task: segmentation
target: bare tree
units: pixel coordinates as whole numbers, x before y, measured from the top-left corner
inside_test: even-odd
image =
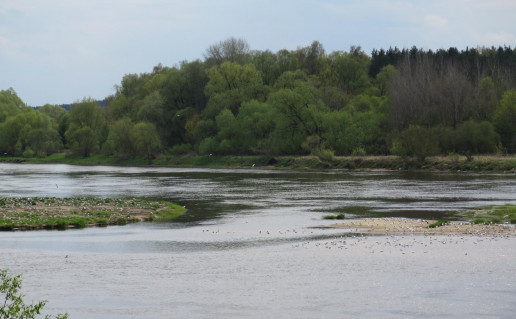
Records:
[[[214,65],[220,65],[224,62],[228,61],[235,62],[241,64],[245,64],[249,60],[250,54],[250,46],[244,39],[231,37],[225,40],[215,44],[210,45],[206,51],[204,55],[205,59],[210,63]]]

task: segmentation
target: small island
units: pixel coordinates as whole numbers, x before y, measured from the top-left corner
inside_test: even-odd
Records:
[[[165,201],[155,201],[133,198],[128,199],[96,198],[84,197],[66,198],[44,197],[11,197],[7,198],[0,198],[0,230],[6,231],[17,230],[26,230],[53,229],[62,230],[72,228],[79,228],[99,226],[120,225],[144,221],[162,221],[175,219],[186,212],[185,208],[176,204]]]
[[[447,235],[451,235],[466,234],[479,236],[508,237],[512,237],[516,236],[516,209],[516,205],[507,204],[505,205],[478,207],[470,210],[449,213],[453,218],[460,219],[455,221],[443,220],[428,220],[405,218],[396,218],[392,217],[382,218],[372,218],[350,219],[337,224],[329,225],[323,227],[334,228],[343,228],[354,232],[385,235],[404,234]],[[334,215],[325,216],[324,219],[346,219],[345,213],[344,214]]]

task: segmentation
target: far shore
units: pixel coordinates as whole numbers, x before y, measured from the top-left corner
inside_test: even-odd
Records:
[[[413,158],[403,158],[396,156],[336,156],[330,159],[321,159],[315,156],[300,156],[230,155],[219,155],[215,154],[205,155],[159,155],[149,164],[148,160],[144,158],[121,159],[114,156],[107,156],[97,155],[86,157],[75,157],[60,153],[41,158],[5,157],[0,157],[0,162],[10,163],[93,165],[172,167],[227,168],[243,168],[292,169],[329,169],[352,170],[420,170],[461,172],[465,171],[472,172],[493,172],[516,173],[516,155],[476,155],[469,159],[465,156],[456,155],[427,157],[424,161],[419,161]]]
[[[358,219],[348,220],[335,224],[321,227],[326,228],[340,228],[347,229],[353,232],[360,233],[388,235],[398,235],[403,234],[408,235],[412,234],[435,235],[469,235],[489,237],[516,237],[516,227],[500,224],[474,224],[470,222],[460,221],[452,221],[448,222],[444,225],[432,228],[428,227],[437,221],[431,220],[413,219],[403,218],[368,218],[366,219]]]

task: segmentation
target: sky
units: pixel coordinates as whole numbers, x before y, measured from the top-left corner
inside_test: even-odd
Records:
[[[231,37],[246,39],[252,50],[269,50],[273,52],[283,49],[293,50],[309,45],[315,40],[321,42],[327,52],[346,51],[353,45],[359,45],[369,55],[373,49],[387,49],[395,46],[401,49],[416,46],[425,50],[455,47],[460,50],[482,46],[504,46],[516,47],[516,0],[376,0],[215,0],[0,0],[0,90],[13,88],[25,103],[31,106],[74,103],[86,97],[101,99],[115,93],[115,85],[119,84],[125,74],[151,72],[153,67],[161,63],[165,66],[175,66],[181,62],[202,59],[209,46]]]

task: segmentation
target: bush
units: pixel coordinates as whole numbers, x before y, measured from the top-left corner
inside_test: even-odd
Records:
[[[19,319],[32,319],[41,313],[42,308],[46,305],[47,301],[40,301],[36,304],[26,305],[23,299],[23,295],[19,293],[22,284],[21,275],[13,276],[9,275],[8,270],[6,269],[0,271],[0,295],[4,295],[4,302],[0,302],[1,307],[0,310],[0,318]],[[59,314],[54,318],[59,319],[64,319],[68,318],[68,314]],[[51,318],[49,315],[44,318]]]
[[[447,220],[439,220],[435,222],[429,225],[428,224],[428,228],[434,228],[443,226],[449,223],[449,221]]]
[[[341,220],[345,219],[345,216],[342,212],[341,214],[335,215],[328,215],[323,217],[323,219],[332,220]]]
[[[392,140],[390,150],[392,154],[404,157],[415,157],[422,163],[426,157],[438,154],[440,150],[439,147],[439,142],[437,136],[433,130],[418,126],[411,126],[402,132],[391,137]]]
[[[193,151],[193,149],[192,145],[188,144],[178,144],[180,145],[175,145],[168,150],[168,153],[172,155],[184,155],[189,153]]]
[[[357,147],[353,150],[351,155],[354,156],[365,156],[367,153],[365,148],[361,146],[359,147]]]
[[[314,151],[314,155],[318,157],[320,161],[326,161],[328,162],[333,161],[334,157],[334,152],[331,150],[322,149],[315,152]]]
[[[487,122],[476,122],[471,120],[461,124],[457,129],[456,151],[461,154],[465,155],[469,157],[472,154],[493,153],[497,150],[497,146],[499,142],[499,137],[491,123]]]

